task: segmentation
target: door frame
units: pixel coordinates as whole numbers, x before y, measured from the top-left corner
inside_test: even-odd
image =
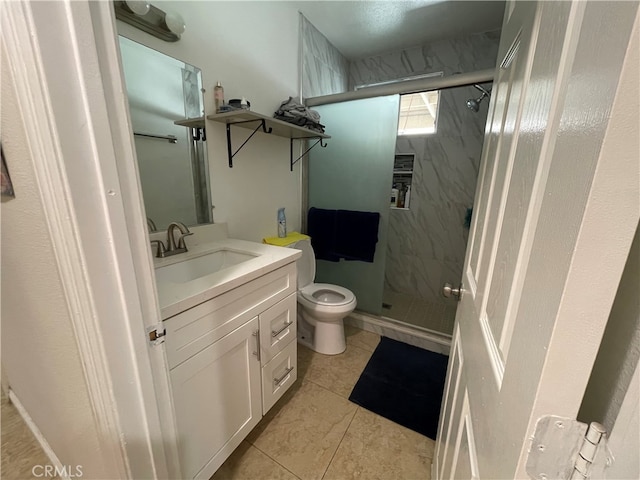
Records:
[[[5,2],[2,6],[2,39],[14,79],[19,108],[26,132],[36,178],[81,360],[102,454],[122,478],[180,478],[176,441],[175,426],[164,348],[151,346],[144,328],[161,321],[154,281],[152,262],[124,87],[119,60],[115,17],[110,2],[64,0],[55,2]]]

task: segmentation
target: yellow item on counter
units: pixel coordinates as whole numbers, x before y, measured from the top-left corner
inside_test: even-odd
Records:
[[[278,246],[287,246],[295,243],[301,240],[307,240],[311,238],[307,235],[296,232],[289,232],[286,237],[271,237],[263,238],[263,243]]]

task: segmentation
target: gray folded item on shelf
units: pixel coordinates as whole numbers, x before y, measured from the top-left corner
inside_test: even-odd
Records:
[[[311,120],[307,118],[302,117],[298,117],[286,116],[274,114],[274,118],[299,126],[307,128],[316,131],[320,133],[324,133],[324,125],[318,123]]]
[[[279,116],[290,117],[303,117],[313,121],[314,122],[319,123],[320,119],[320,115],[317,111],[310,109],[292,99],[294,97],[289,97],[289,99],[281,103],[280,108],[274,113]]]

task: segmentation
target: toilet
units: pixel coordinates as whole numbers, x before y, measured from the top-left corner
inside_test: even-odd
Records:
[[[302,251],[302,255],[297,261],[298,275],[297,279],[298,325],[298,342],[307,347],[319,353],[330,355],[341,354],[346,348],[343,319],[355,309],[357,302],[354,294],[346,288],[331,284],[319,283],[314,283],[316,268],[315,255],[309,239],[304,239],[289,246]]]

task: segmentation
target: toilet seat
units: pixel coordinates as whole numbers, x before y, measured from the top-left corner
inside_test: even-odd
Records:
[[[348,304],[354,301],[355,295],[349,290],[341,286],[329,284],[320,283],[308,285],[300,289],[301,295],[307,300],[317,305],[330,306],[339,306]]]

